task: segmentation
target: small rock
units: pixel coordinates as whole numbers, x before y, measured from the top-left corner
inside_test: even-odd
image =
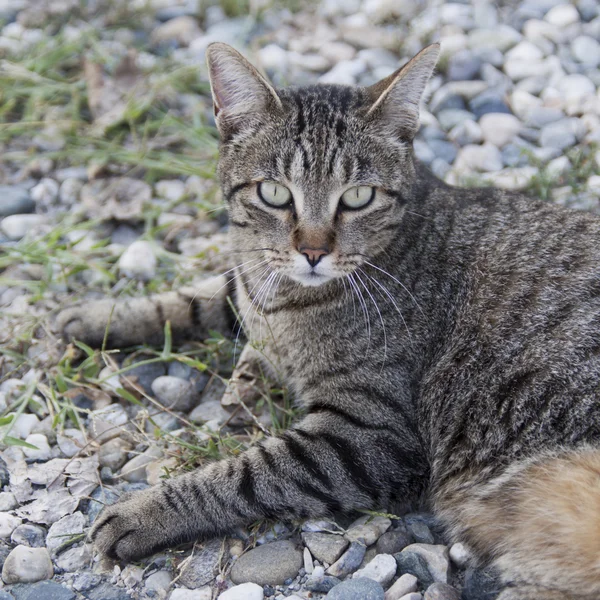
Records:
[[[473,558],[471,552],[461,543],[455,543],[450,547],[449,552],[449,557],[454,564],[461,568],[466,567]]]
[[[206,586],[200,589],[192,590],[182,589],[182,588],[173,590],[170,595],[168,600],[212,600],[212,590],[210,586]]]
[[[448,134],[448,138],[461,146],[464,146],[468,144],[479,144],[483,139],[481,128],[478,123],[472,120],[466,120],[457,124]]]
[[[22,523],[21,519],[6,512],[2,512],[0,515],[0,539],[9,539],[15,529]]]
[[[35,427],[39,425],[39,420],[37,415],[25,413],[18,416],[12,425],[10,435],[17,438],[25,440],[32,432]]]
[[[158,196],[172,202],[180,201],[186,194],[185,182],[178,180],[161,180],[156,183],[155,189]]]
[[[214,421],[220,424],[225,422],[230,416],[230,415],[221,405],[220,401],[216,400],[208,400],[197,405],[192,411],[189,416],[189,419],[193,422],[199,422]]]
[[[400,600],[423,600],[423,598],[422,594],[413,592],[406,595],[400,598]]]
[[[193,40],[199,37],[202,33],[196,20],[190,16],[182,15],[171,19],[155,28],[152,32],[151,41],[155,44],[159,44],[174,41],[183,47],[187,47]]]
[[[219,600],[263,600],[264,594],[262,587],[254,583],[245,583],[233,587],[219,595]]]
[[[501,147],[512,141],[518,133],[522,126],[520,122],[514,115],[497,113],[490,113],[482,116],[479,122],[482,132],[483,139],[487,142],[491,143],[498,147]]]
[[[144,587],[147,594],[152,597],[162,598],[166,598],[167,594],[172,582],[173,578],[170,572],[165,570],[160,570],[147,577],[144,584]]]
[[[572,167],[571,163],[567,156],[560,156],[555,159],[551,160],[545,167],[546,173],[550,178],[554,179],[558,179],[568,173]]]
[[[18,584],[11,588],[11,592],[14,596],[15,600],[75,600],[76,596],[74,592],[66,587],[55,581],[42,581],[32,584]]]
[[[507,168],[495,173],[490,173],[486,174],[482,177],[483,181],[491,184],[499,188],[508,190],[519,191],[525,190],[531,184],[532,180],[539,172],[539,168],[528,166],[523,167]]]
[[[354,579],[346,581],[334,587],[326,596],[326,600],[384,600],[384,591],[380,584],[370,579],[363,578],[361,579]]]
[[[544,20],[553,25],[564,28],[575,23],[578,23],[580,19],[577,9],[572,4],[563,4],[552,7],[546,14]]]
[[[405,573],[389,588],[385,594],[385,600],[398,600],[408,594],[417,591],[418,581],[417,577],[408,573]]]
[[[344,537],[351,542],[360,542],[368,546],[374,544],[382,534],[390,528],[391,524],[391,520],[385,517],[365,515],[352,523],[348,529]]]
[[[16,545],[22,545],[30,547],[45,547],[46,531],[43,527],[29,523],[21,524],[12,532],[11,539],[12,543]]]
[[[398,572],[402,574],[409,574],[417,578],[420,584],[425,587],[435,582],[429,570],[426,560],[418,554],[405,549],[394,556],[398,565]]]
[[[136,383],[142,386],[147,393],[152,394],[152,383],[158,378],[167,374],[166,365],[162,362],[155,362],[157,363],[141,364],[129,368],[125,375],[126,377],[136,381]],[[134,366],[137,362],[141,362],[143,358],[138,361],[134,361]]]
[[[188,412],[198,400],[198,396],[194,387],[189,381],[175,377],[164,375],[156,378],[152,384],[152,390],[161,404],[172,410]]]
[[[465,574],[462,595],[462,600],[491,600],[495,599],[502,588],[498,580],[496,573],[489,569],[482,570],[474,569],[468,569]]]
[[[163,452],[158,446],[150,446],[147,450],[131,459],[122,467],[121,478],[126,481],[134,483],[141,482],[146,482],[147,477],[146,466],[155,460],[162,458]]]
[[[303,557],[304,567],[306,574],[311,575],[314,569],[313,559],[311,555],[310,551],[308,548],[304,548],[303,553]]]
[[[312,577],[308,579],[304,585],[305,589],[313,592],[320,593],[327,593],[333,588],[341,583],[340,579],[336,577],[325,575],[318,577]]]
[[[2,579],[6,584],[21,583],[32,583],[52,578],[54,571],[48,550],[45,548],[32,548],[20,545],[13,549],[6,559],[2,571]]]
[[[86,448],[87,442],[83,433],[79,429],[69,428],[71,429],[66,429],[62,432],[57,434],[57,443],[62,453],[69,458],[73,457],[81,453]]]
[[[501,170],[503,166],[502,157],[499,149],[491,143],[486,143],[480,146],[474,145],[467,145],[460,149],[453,168],[458,172],[465,171],[471,171],[488,172]]]
[[[39,205],[47,207],[53,204],[57,200],[59,192],[59,184],[54,179],[48,178],[43,178],[37,185],[32,188],[31,193],[32,199]]]
[[[460,123],[466,120],[475,120],[475,116],[469,111],[460,109],[449,108],[440,111],[437,115],[437,117],[441,127],[446,131],[450,130]]]
[[[23,450],[24,455],[31,461],[46,461],[50,459],[51,455],[51,449],[46,436],[40,433],[32,433],[25,439],[26,443],[30,444],[36,447],[36,449],[24,447]]]
[[[130,245],[122,254],[118,262],[118,266],[121,273],[127,277],[139,279],[143,281],[149,281],[156,275],[157,260],[153,246],[150,242],[139,240]]]
[[[399,552],[414,541],[411,534],[410,534],[403,525],[401,528],[385,532],[379,539],[376,544],[377,552],[381,554],[395,554]]]
[[[73,589],[79,592],[84,592],[89,590],[99,585],[101,581],[101,576],[88,572],[84,572],[82,573],[77,573],[73,580]]]
[[[82,512],[78,511],[70,515],[65,516],[50,526],[46,540],[46,546],[52,554],[69,543],[70,538],[81,535],[88,524],[88,520]]]
[[[363,568],[357,571],[353,574],[353,578],[356,579],[363,577],[371,579],[378,582],[385,588],[391,581],[396,574],[397,566],[394,556],[387,554],[378,554]]]
[[[400,554],[405,553],[411,553],[419,555],[426,561],[428,569],[435,582],[447,583],[448,577],[449,566],[448,549],[444,546],[440,545],[418,544],[412,544],[403,550]]]
[[[506,52],[520,41],[522,37],[517,31],[508,25],[500,24],[493,28],[481,28],[470,30],[468,37],[468,43],[469,47],[473,48],[490,47],[498,49],[502,52]]]
[[[360,542],[352,542],[349,547],[340,558],[327,569],[327,574],[332,575],[339,578],[343,578],[349,574],[357,570],[361,564],[366,552],[366,546]]]
[[[451,56],[448,65],[447,74],[448,80],[460,80],[460,81],[476,79],[481,67],[482,62],[480,58],[474,55],[472,51],[467,49],[464,49],[457,52]]]
[[[218,572],[219,560],[221,552],[221,540],[217,539],[205,543],[201,549],[195,552],[193,557],[182,571],[179,579],[179,583],[188,588],[196,589],[200,588],[213,580]]]
[[[348,547],[349,543],[343,536],[331,534],[312,532],[302,533],[302,539],[314,557],[321,562],[325,562],[332,565]]]
[[[104,507],[115,503],[119,497],[115,492],[103,486],[98,486],[91,494],[87,512],[90,523],[93,523],[100,512]]]
[[[26,189],[14,186],[0,185],[0,218],[10,216],[10,215],[32,213],[35,209],[35,204]]]
[[[413,518],[407,521],[407,526],[413,537],[415,542],[419,543],[430,544],[434,544],[435,540],[431,531],[424,521],[418,518]]]
[[[449,585],[441,583],[435,583],[428,587],[424,595],[424,600],[461,600],[461,595],[456,589]]]
[[[87,544],[85,544],[79,547],[69,548],[55,559],[56,566],[68,573],[75,573],[80,571],[91,565],[93,556],[91,546]]]
[[[4,512],[12,510],[18,506],[18,502],[15,497],[13,493],[9,492],[0,492],[0,512]]]
[[[545,126],[541,129],[540,140],[540,144],[545,147],[548,146],[559,150],[563,150],[577,143],[576,130],[577,125],[573,122],[578,119],[563,119]]]
[[[68,177],[61,183],[59,191],[59,198],[61,203],[70,206],[76,204],[78,201],[81,190],[84,184],[79,178]]]
[[[302,566],[303,561],[302,554],[291,541],[277,541],[259,546],[249,551],[236,560],[232,568],[230,576],[232,581],[237,584],[251,582],[261,585],[281,585],[286,579],[295,577]]]
[[[126,440],[122,438],[115,438],[101,445],[98,454],[99,463],[101,467],[108,467],[114,472],[118,471],[123,466],[127,460],[127,453],[131,448],[131,444]]]
[[[123,589],[110,584],[111,583],[103,583],[86,592],[86,600],[131,600],[131,596]]]

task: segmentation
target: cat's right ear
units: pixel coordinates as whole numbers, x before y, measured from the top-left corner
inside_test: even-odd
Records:
[[[367,117],[371,118],[379,126],[404,139],[411,140],[417,133],[419,126],[419,105],[427,83],[432,74],[438,59],[440,51],[440,43],[434,43],[422,50],[405,65],[381,81],[366,89],[372,102],[367,112]]]
[[[223,139],[227,139],[262,116],[266,116],[281,108],[281,101],[273,88],[261,74],[238,52],[230,46],[224,43],[217,42],[209,45],[206,52],[208,70],[212,93],[216,123]]]

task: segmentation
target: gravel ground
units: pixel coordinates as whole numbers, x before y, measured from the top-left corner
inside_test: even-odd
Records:
[[[485,184],[524,191],[548,201],[600,213],[600,12],[596,0],[529,0],[503,3],[396,0],[325,0],[319,4],[228,1],[210,5],[192,0],[0,0],[0,147],[0,532],[1,600],[141,599],[202,600],[319,599],[492,600],[500,589],[491,572],[474,568],[465,547],[448,544],[431,514],[364,515],[355,521],[259,524],[232,537],[168,551],[134,565],[117,565],[94,555],[84,536],[103,504],[205,461],[238,452],[262,437],[287,427],[294,415],[286,390],[273,389],[261,378],[245,377],[243,405],[222,394],[237,354],[231,342],[217,338],[179,348],[133,348],[102,352],[80,344],[66,345],[51,328],[58,309],[83,298],[136,296],[184,285],[226,268],[226,223],[214,177],[216,139],[204,65],[204,50],[211,41],[228,41],[249,55],[278,84],[325,82],[366,85],[386,76],[427,43],[442,40],[442,59],[432,82],[414,151],[441,179],[463,185]]]

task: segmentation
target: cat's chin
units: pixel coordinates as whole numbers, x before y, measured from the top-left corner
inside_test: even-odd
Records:
[[[325,284],[335,278],[328,275],[318,273],[314,272],[299,274],[289,274],[290,278],[297,282],[306,287],[317,287]]]

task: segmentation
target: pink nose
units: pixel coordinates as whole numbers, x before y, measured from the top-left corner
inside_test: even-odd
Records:
[[[319,248],[317,249],[305,247],[299,247],[298,249],[306,258],[311,267],[315,267],[319,262],[323,256],[325,256],[329,253],[327,249]]]

